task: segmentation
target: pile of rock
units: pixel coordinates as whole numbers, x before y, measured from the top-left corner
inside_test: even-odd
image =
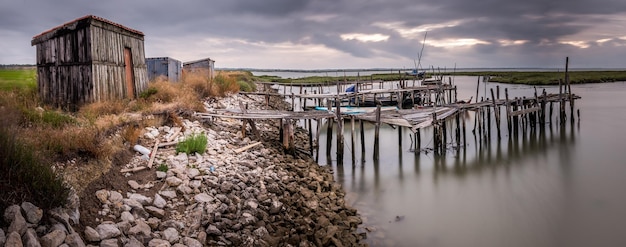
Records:
[[[79,234],[72,228],[69,222],[70,218],[68,214],[64,210],[59,208],[47,212],[49,224],[42,224],[43,210],[28,202],[24,202],[20,205],[14,205],[7,208],[3,213],[4,221],[10,224],[6,231],[0,228],[0,246],[14,247],[17,246],[33,246],[54,247],[63,245],[71,247],[80,247],[85,245]]]
[[[194,154],[176,153],[173,146],[161,147],[156,154],[151,172],[155,172],[156,180],[140,183],[129,179],[127,189],[102,188],[94,194],[102,205],[98,212],[97,225],[85,226],[81,236],[73,230],[67,213],[50,212],[52,225],[48,227],[37,226],[42,214],[27,203],[7,209],[4,214],[5,220],[11,224],[5,237],[4,230],[0,231],[0,247],[6,242],[6,246],[58,246],[63,244],[70,246],[98,245],[103,246],[340,246],[356,246],[364,236],[357,234],[356,230],[361,221],[355,209],[348,207],[344,200],[344,191],[334,181],[330,168],[320,166],[309,157],[286,154],[278,142],[276,124],[271,122],[257,123],[257,128],[264,132],[262,143],[244,151],[236,149],[256,142],[249,138],[241,138],[241,121],[225,119],[214,119],[208,124],[182,119],[183,126],[157,126],[146,128],[142,142],[149,146],[156,142],[181,141],[190,135],[199,133],[207,136],[208,144],[205,154]],[[250,108],[260,107],[262,100],[234,95],[213,103],[212,108],[234,107],[242,101],[248,103]],[[129,171],[138,166],[146,166],[147,161],[138,154],[126,167]]]

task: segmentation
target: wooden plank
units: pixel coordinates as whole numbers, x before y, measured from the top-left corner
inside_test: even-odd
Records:
[[[260,142],[256,142],[245,146],[234,150],[235,153],[240,153],[247,150],[251,148],[259,145],[263,143],[259,141]]]
[[[154,146],[153,150],[152,150],[148,164],[148,168],[152,168],[153,163],[156,156],[156,154],[158,150],[160,141],[157,139]]]
[[[511,111],[510,116],[516,116],[533,112],[539,111],[541,109],[538,107],[531,107],[526,109],[515,111]]]

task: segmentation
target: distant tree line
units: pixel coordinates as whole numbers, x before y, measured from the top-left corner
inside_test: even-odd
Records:
[[[37,66],[36,65],[32,64],[0,64],[0,69],[33,69]]]

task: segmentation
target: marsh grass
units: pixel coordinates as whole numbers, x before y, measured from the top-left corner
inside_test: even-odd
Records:
[[[207,137],[202,133],[198,133],[200,134],[194,134],[190,136],[189,136],[184,140],[180,142],[176,145],[176,153],[179,153],[183,152],[187,154],[197,153],[202,154],[205,152],[207,144]]]

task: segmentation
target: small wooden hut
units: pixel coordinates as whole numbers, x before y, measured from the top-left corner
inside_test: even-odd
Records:
[[[96,16],[88,15],[51,29],[32,38],[31,45],[36,46],[37,59],[38,92],[44,102],[59,106],[76,106],[85,103],[126,98],[134,98],[147,87],[147,76],[144,47],[144,33]]]
[[[149,80],[152,81],[159,77],[163,77],[167,80],[171,82],[176,82],[180,81],[182,72],[182,65],[181,61],[168,57],[158,57],[154,58],[147,58],[146,60],[148,75]]]
[[[183,72],[186,73],[196,73],[200,72],[207,73],[208,78],[214,78],[215,74],[214,69],[214,65],[215,61],[210,59],[211,58],[205,58],[207,59],[203,59],[189,62],[185,62],[183,65]]]

